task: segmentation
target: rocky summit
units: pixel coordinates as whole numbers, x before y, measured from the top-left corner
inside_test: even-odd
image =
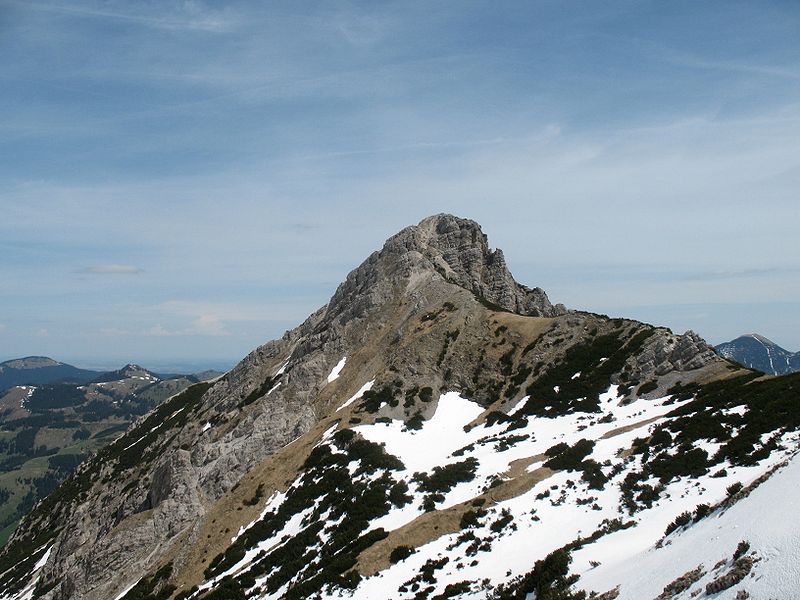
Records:
[[[88,460],[26,516],[0,557],[0,599],[96,600],[293,598],[561,598],[789,598],[798,595],[797,527],[788,516],[796,502],[799,376],[769,377],[727,362],[692,331],[682,335],[632,320],[570,310],[551,303],[544,291],[516,283],[500,250],[492,251],[477,222],[439,214],[399,232],[346,277],[329,302],[296,328],[258,348],[222,377],[195,385],[165,401]]]

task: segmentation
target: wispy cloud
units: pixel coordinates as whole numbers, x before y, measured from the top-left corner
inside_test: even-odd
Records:
[[[713,60],[688,53],[670,49],[664,51],[664,56],[667,61],[675,65],[697,69],[724,71],[753,75],[774,77],[800,81],[800,68],[780,65],[761,64],[743,61],[725,60]]]
[[[228,325],[232,323],[251,322],[263,322],[276,319],[276,312],[263,305],[172,300],[156,305],[142,307],[135,311],[141,320],[155,322],[155,324],[136,329],[113,327],[101,328],[100,333],[105,336],[174,337],[199,336],[224,337],[232,335]]]
[[[683,281],[701,281],[724,280],[736,280],[758,278],[763,278],[771,276],[782,276],[800,273],[800,267],[769,267],[767,268],[758,268],[734,270],[728,270],[708,271],[688,274],[681,278]]]
[[[136,348],[140,356],[224,353],[234,357],[290,327],[326,301],[346,273],[396,231],[434,212],[452,212],[479,221],[521,282],[546,288],[552,299],[592,310],[606,305],[725,301],[775,301],[800,296],[796,256],[800,256],[798,185],[800,120],[793,5],[777,2],[767,10],[739,2],[723,12],[705,5],[664,18],[651,2],[574,12],[562,3],[517,3],[501,12],[490,3],[352,3],[184,2],[180,0],[8,0],[2,24],[4,59],[0,64],[5,122],[0,125],[0,203],[10,217],[0,221],[0,308],[4,345],[37,354],[46,341],[120,356]],[[52,330],[47,341],[33,334],[43,324]],[[33,316],[53,315],[47,324]]]
[[[218,316],[211,314],[203,314],[192,320],[188,326],[182,329],[170,329],[160,324],[158,324],[144,331],[143,335],[155,337],[190,336],[209,336],[214,337],[227,336],[232,335]]]
[[[185,337],[198,336],[223,337],[231,335],[222,321],[215,315],[203,315],[191,321],[186,327],[167,327],[160,323],[141,329],[129,329],[113,327],[100,329],[100,335],[114,337],[129,337],[133,336],[144,337]]]
[[[134,275],[142,273],[143,269],[132,265],[116,264],[103,264],[99,265],[94,265],[81,269],[79,272],[102,275]]]
[[[285,304],[277,304],[273,302],[215,302],[172,300],[150,307],[148,310],[154,313],[159,313],[190,318],[197,327],[213,330],[219,322],[237,322],[264,321],[296,317],[296,311],[292,309],[293,304],[286,299]]]
[[[76,17],[113,20],[155,29],[200,31],[209,32],[226,32],[231,30],[236,23],[230,12],[210,9],[198,2],[186,1],[179,3],[158,3],[159,10],[148,12],[141,10],[143,3],[132,4],[128,3],[123,5],[127,9],[133,6],[139,7],[141,12],[128,12],[111,8],[100,8],[92,3],[82,5],[78,3],[67,4],[30,2],[18,3],[32,9]]]
[[[336,158],[363,155],[408,152],[442,151],[466,149],[477,149],[482,147],[505,146],[524,144],[537,144],[546,143],[555,139],[561,134],[561,127],[557,124],[549,124],[539,133],[521,137],[512,137],[502,136],[486,139],[427,140],[392,146],[379,146],[372,148],[368,148],[337,151],[323,154],[300,157],[301,160],[315,160],[323,158]]]

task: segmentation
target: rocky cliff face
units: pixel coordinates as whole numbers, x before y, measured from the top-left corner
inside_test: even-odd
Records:
[[[29,515],[0,559],[0,592],[11,598],[35,588],[36,596],[53,600],[114,598],[139,580],[164,594],[201,597],[189,589],[201,583],[209,591],[225,577],[207,583],[212,561],[231,546],[231,538],[273,500],[287,494],[314,448],[335,428],[386,421],[418,426],[436,415],[441,393],[454,390],[475,403],[479,423],[491,413],[539,417],[598,410],[600,393],[613,384],[625,391],[618,397],[624,404],[680,384],[717,377],[728,367],[695,333],[679,336],[632,321],[566,311],[562,305],[552,305],[542,289],[524,287],[513,280],[500,250],[491,251],[478,224],[449,215],[436,215],[398,233],[347,277],[328,303],[295,329],[255,350],[221,379],[192,387],[141,419],[127,434],[81,467],[75,475]]]

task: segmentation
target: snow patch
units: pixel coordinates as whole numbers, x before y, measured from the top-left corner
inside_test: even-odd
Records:
[[[339,377],[340,373],[344,367],[346,362],[346,357],[343,357],[331,371],[327,378],[327,382],[330,383],[335,380]]]
[[[423,423],[420,430],[406,430],[403,421],[394,420],[388,424],[380,423],[353,428],[355,431],[374,443],[385,444],[385,448],[388,453],[398,457],[405,465],[408,471],[428,471],[435,466],[456,461],[447,457],[470,441],[470,436],[464,433],[463,427],[482,413],[483,409],[479,404],[461,397],[458,392],[448,392],[440,396],[434,416]]]
[[[337,410],[337,412],[348,406],[358,399],[362,397],[365,392],[371,389],[375,382],[375,380],[372,380],[362,386],[355,394],[341,405]]]
[[[121,593],[116,596],[114,600],[122,600],[125,596],[131,590],[141,581],[141,577],[140,577],[123,590]]]

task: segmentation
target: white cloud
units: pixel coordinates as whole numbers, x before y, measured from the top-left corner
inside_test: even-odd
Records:
[[[96,274],[138,274],[143,272],[143,269],[131,265],[115,264],[104,264],[102,265],[95,265],[87,267],[81,270],[80,272]]]
[[[211,314],[205,314],[200,316],[192,322],[190,329],[192,331],[199,335],[209,335],[213,336],[230,335],[221,319],[217,315]]]

